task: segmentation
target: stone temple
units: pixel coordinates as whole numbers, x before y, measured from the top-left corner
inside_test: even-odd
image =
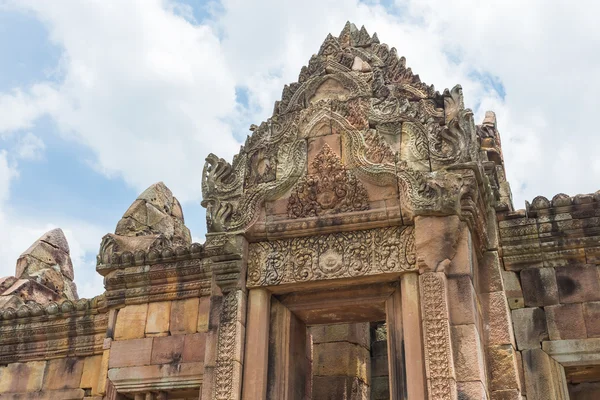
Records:
[[[179,202],[162,182],[151,186],[135,200],[111,233],[101,239],[96,271],[104,277],[105,292],[92,299],[78,299],[67,240],[60,228],[46,233],[17,259],[15,276],[0,279],[0,399],[114,400],[123,399],[284,400],[418,400],[423,399],[474,400],[600,400],[600,192],[574,196],[537,197],[521,211],[513,208],[495,115],[489,111],[477,126],[458,86],[438,92],[405,66],[405,59],[363,29],[348,23],[337,37],[329,35],[295,82],[285,87],[270,119],[257,126],[231,162],[209,154],[201,178],[208,233],[204,244],[192,243]]]

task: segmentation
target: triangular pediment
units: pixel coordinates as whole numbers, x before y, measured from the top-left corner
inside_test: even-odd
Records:
[[[328,35],[318,51],[301,70],[298,81],[284,87],[281,99],[275,103],[273,116],[258,126],[252,125],[252,133],[231,164],[213,155],[208,157],[203,176],[203,202],[209,216],[209,231],[245,231],[259,220],[264,231],[270,222],[291,218],[315,218],[322,214],[322,205],[313,205],[313,212],[288,212],[295,207],[287,203],[299,201],[297,195],[306,191],[304,186],[311,175],[311,167],[324,151],[336,155],[340,165],[366,193],[368,200],[365,207],[343,207],[339,214],[378,209],[393,200],[406,203],[403,212],[409,213],[419,190],[428,194],[436,192],[435,188],[423,188],[427,178],[423,175],[454,164],[467,161],[477,155],[469,145],[476,139],[470,111],[464,110],[460,86],[441,94],[422,82],[406,65],[404,57],[398,57],[395,49],[380,43],[377,35],[369,35],[365,28],[358,29],[348,22],[338,37]],[[355,200],[337,199],[342,202]]]

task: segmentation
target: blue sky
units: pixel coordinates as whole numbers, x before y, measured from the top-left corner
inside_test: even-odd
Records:
[[[600,80],[596,75],[600,62],[600,32],[588,9],[566,10],[543,1],[521,2],[463,0],[454,7],[443,1],[310,0],[303,3],[271,0],[204,2],[167,0],[75,1],[44,2],[0,0],[0,231],[0,275],[13,274],[17,256],[45,231],[57,225],[64,229],[70,242],[80,296],[89,297],[102,292],[102,279],[94,272],[95,258],[102,235],[112,231],[124,211],[144,188],[162,179],[182,202],[186,221],[196,241],[205,239],[204,212],[200,205],[200,179],[204,157],[211,151],[229,160],[249,132],[248,126],[268,118],[284,84],[292,82],[328,33],[338,34],[347,19],[378,33],[380,40],[394,46],[426,83],[433,83],[438,90],[460,83],[464,89],[466,106],[473,108],[478,123],[487,109],[496,111],[516,207],[540,194],[550,197],[561,191],[570,194],[600,190],[600,165],[594,153],[600,138],[589,125]],[[579,28],[556,31],[556,25]]]

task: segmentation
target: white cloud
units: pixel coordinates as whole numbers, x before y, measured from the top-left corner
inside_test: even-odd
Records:
[[[35,135],[29,132],[20,138],[16,146],[15,151],[17,157],[24,160],[36,160],[40,159],[45,148],[45,145],[42,139]]]
[[[194,22],[190,9],[172,1],[147,0],[78,2],[74,1],[41,2],[23,0],[11,6],[33,12],[48,29],[51,41],[63,50],[58,83],[46,82],[0,94],[0,135],[30,129],[38,117],[50,114],[66,138],[76,140],[94,151],[96,168],[108,175],[119,175],[139,191],[162,179],[182,201],[198,201],[203,158],[210,152],[229,159],[239,146],[231,132],[247,133],[248,125],[268,118],[284,84],[295,81],[302,65],[306,64],[329,32],[337,36],[347,19],[378,33],[380,40],[394,46],[426,83],[434,83],[439,90],[460,83],[464,89],[466,104],[476,110],[476,122],[481,120],[486,109],[496,110],[508,174],[518,208],[538,194],[590,192],[600,188],[599,164],[595,153],[600,144],[600,135],[595,134],[595,97],[600,88],[600,55],[595,52],[600,35],[592,3],[584,7],[563,7],[553,2],[476,1],[404,0],[396,2],[402,14],[396,15],[377,3],[360,3],[356,0],[308,0],[301,2],[274,0],[223,0],[214,15],[200,25]],[[70,221],[73,226],[70,241],[83,240],[82,251],[96,251],[102,233]],[[2,180],[11,181],[6,154],[0,153],[0,199],[9,197]],[[248,91],[249,107],[236,103],[235,90],[240,87]],[[480,77],[490,77],[504,86],[505,98]],[[28,237],[13,245],[22,250],[38,236],[22,234]]]

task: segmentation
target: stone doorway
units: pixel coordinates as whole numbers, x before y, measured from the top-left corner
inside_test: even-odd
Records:
[[[424,380],[418,302],[404,301],[402,286],[406,286],[406,295],[410,296],[411,290],[417,293],[416,276],[409,274],[386,282],[374,282],[350,285],[346,282],[308,287],[295,291],[278,288],[261,288],[249,290],[248,317],[242,399],[315,400],[350,399],[355,400],[408,399],[409,385],[413,391],[423,393]],[[407,381],[407,365],[411,366],[409,374],[414,378]],[[405,355],[409,345],[409,358]]]

